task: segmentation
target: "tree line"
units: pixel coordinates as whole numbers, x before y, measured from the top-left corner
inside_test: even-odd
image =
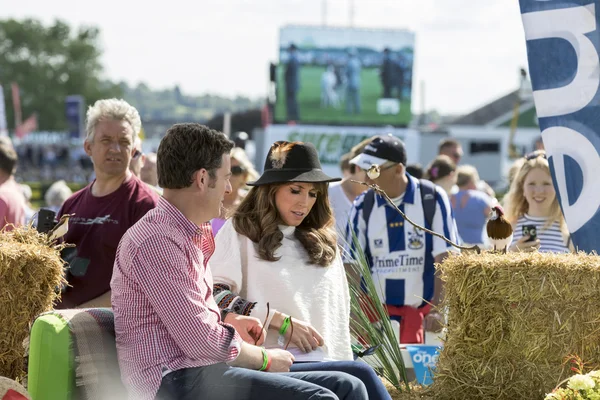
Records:
[[[6,106],[6,116],[9,130],[14,130],[15,124],[11,84],[18,84],[23,120],[35,112],[40,130],[61,131],[67,128],[65,113],[65,97],[77,94],[83,96],[87,105],[93,104],[98,99],[112,97],[124,98],[138,109],[144,120],[180,120],[204,122],[223,112],[240,112],[250,109],[258,109],[263,101],[244,97],[229,98],[207,94],[199,96],[186,95],[179,86],[162,90],[152,90],[144,82],[132,87],[125,82],[112,82],[103,78],[104,68],[101,62],[100,31],[97,27],[89,26],[72,27],[64,21],[58,20],[47,26],[34,19],[0,19],[0,83],[3,88]]]

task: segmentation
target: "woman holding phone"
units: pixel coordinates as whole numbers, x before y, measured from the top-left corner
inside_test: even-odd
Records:
[[[549,165],[545,151],[539,150],[525,156],[525,161],[519,170],[505,198],[505,209],[507,218],[513,225],[513,243],[508,250],[515,251],[532,251],[538,248],[540,252],[551,252],[562,253],[569,252],[570,238],[558,201],[551,177]]]

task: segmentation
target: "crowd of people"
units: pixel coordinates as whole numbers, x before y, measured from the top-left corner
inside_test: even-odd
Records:
[[[440,143],[439,154],[423,171],[407,164],[407,152],[402,140],[390,135],[373,136],[354,147],[343,159],[343,178],[324,174],[317,150],[310,142],[276,142],[270,147],[261,176],[242,150],[223,134],[198,124],[176,124],[167,131],[156,154],[144,154],[138,134],[142,125],[137,110],[121,99],[99,100],[88,110],[84,151],[93,164],[93,181],[72,195],[59,183],[46,201],[59,217],[72,213],[64,240],[77,246],[63,256],[69,265],[66,285],[56,308],[111,307],[113,312],[121,377],[132,399],[204,399],[390,399],[389,395],[373,368],[355,357],[350,329],[350,299],[346,268],[355,261],[357,248],[363,251],[391,319],[399,321],[401,343],[424,343],[425,332],[439,332],[444,317],[435,309],[443,289],[434,265],[458,249],[406,222],[378,193],[352,181],[375,182],[410,219],[456,242],[487,246],[485,227],[491,208],[498,203],[492,190],[480,180],[474,167],[460,164],[463,148],[451,138]],[[509,191],[504,200],[506,214],[516,231],[508,251],[567,251],[572,247],[552,184],[546,153],[540,150],[518,161]],[[18,155],[8,139],[0,139],[0,216],[7,229],[25,223],[27,204],[15,177]],[[380,173],[370,178],[367,171],[375,165]]]

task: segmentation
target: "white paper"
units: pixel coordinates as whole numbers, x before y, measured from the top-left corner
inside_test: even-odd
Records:
[[[298,348],[293,348],[289,347],[287,351],[289,351],[294,357],[296,362],[316,362],[327,361],[325,352],[323,351],[322,347],[319,347],[315,350],[309,353],[305,353]]]

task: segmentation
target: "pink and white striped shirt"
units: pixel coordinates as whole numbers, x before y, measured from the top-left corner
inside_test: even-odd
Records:
[[[208,261],[214,250],[214,241],[209,222],[198,226],[191,222],[176,208],[161,197],[158,204],[125,233],[118,247],[111,284],[117,348],[122,380],[128,390],[130,399],[152,400],[158,391],[164,372],[209,365],[233,360],[238,356],[242,339],[231,325],[222,323],[219,310],[212,294],[213,280]]]

